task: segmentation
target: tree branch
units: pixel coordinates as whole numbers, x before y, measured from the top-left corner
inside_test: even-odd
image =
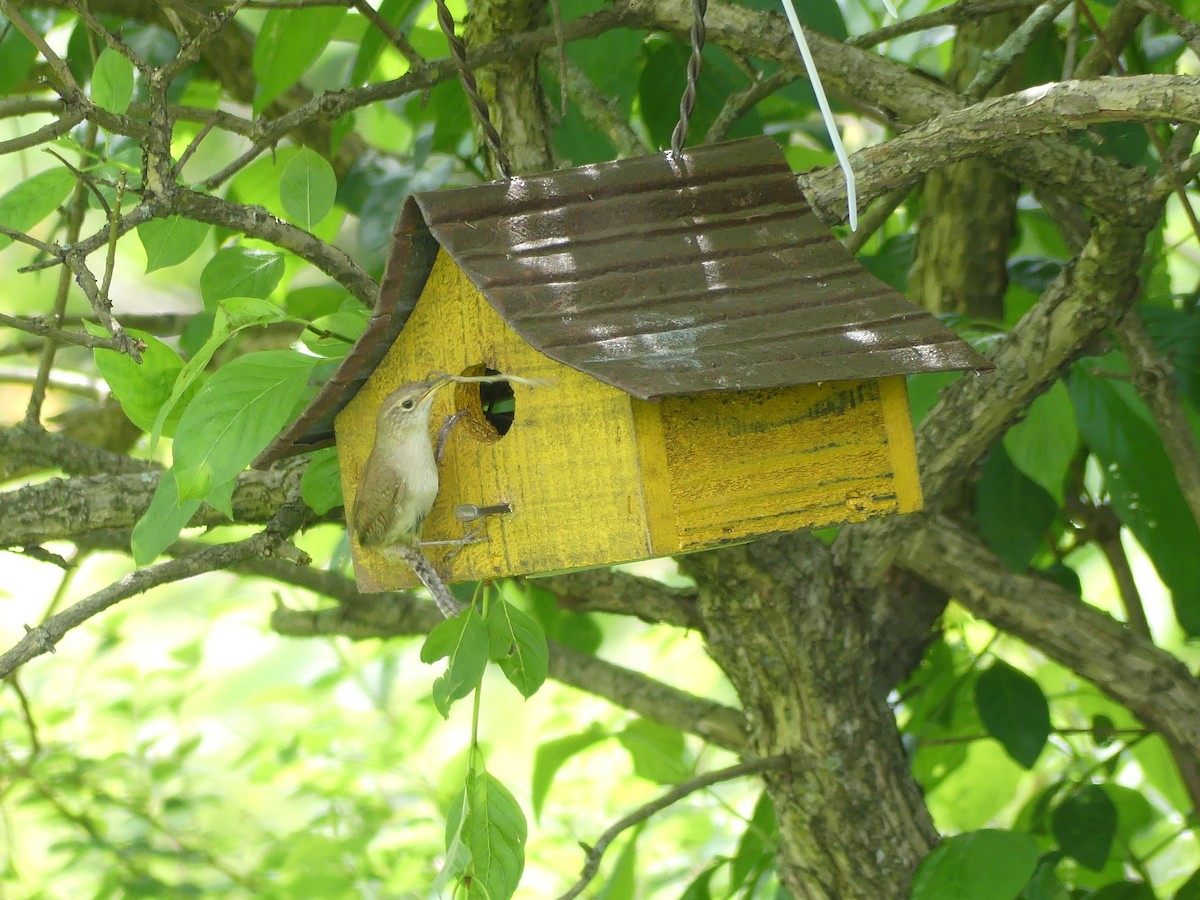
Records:
[[[32,628],[26,626],[26,636],[0,656],[0,677],[6,676],[30,659],[54,650],[55,646],[67,632],[121,601],[160,585],[189,578],[199,574],[229,567],[250,558],[273,555],[304,522],[304,504],[296,497],[283,504],[267,527],[255,536],[242,541],[214,546],[193,555],[137,570]]]
[[[692,734],[736,752],[744,747],[745,737],[741,714],[733,709],[664,684],[642,674],[550,641],[549,675],[560,682],[604,698],[621,707]],[[343,635],[356,640],[425,634],[442,620],[434,607],[404,594],[360,595],[350,580],[334,574],[281,566],[257,563],[252,567],[257,573],[312,589],[341,600],[341,606],[312,611],[277,608],[271,618],[272,629],[289,636]]]
[[[1179,660],[1135,634],[1119,622],[1044,578],[1010,572],[984,545],[953,522],[941,517],[929,517],[920,532],[906,543],[898,562],[904,567],[947,592],[977,616],[1018,637],[1097,686],[1110,697],[1129,708],[1144,724],[1195,752],[1200,752],[1200,684]]]

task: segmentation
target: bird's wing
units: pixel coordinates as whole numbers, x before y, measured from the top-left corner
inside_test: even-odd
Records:
[[[379,462],[373,452],[365,468],[356,493],[352,515],[352,527],[360,545],[366,546],[382,544],[395,517],[397,509],[403,498],[404,484],[396,475],[392,467]]]

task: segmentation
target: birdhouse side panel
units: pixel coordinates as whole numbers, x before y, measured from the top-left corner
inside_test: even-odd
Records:
[[[691,550],[768,534],[856,521],[920,508],[920,495],[904,378],[807,385],[778,390],[672,398],[662,401],[662,430],[680,550]]]
[[[541,354],[508,327],[448,255],[440,253],[424,290],[401,334],[365,387],[336,419],[347,509],[352,509],[361,473],[375,435],[375,417],[384,397],[402,383],[425,378],[432,369],[457,374],[481,374],[487,369],[542,382],[536,387],[512,383],[512,421],[503,435],[482,415],[479,385],[463,384],[440,390],[434,404],[430,433],[435,436],[445,417],[464,410],[467,415],[450,430],[439,469],[440,491],[423,529],[423,541],[454,541],[479,524],[483,541],[454,549],[430,545],[424,550],[448,581],[474,580],[579,567],[649,556],[629,397]],[[377,591],[415,585],[415,579],[401,561],[351,543],[360,590]],[[454,507],[465,504],[483,507],[508,503],[512,512],[465,524],[454,517]]]

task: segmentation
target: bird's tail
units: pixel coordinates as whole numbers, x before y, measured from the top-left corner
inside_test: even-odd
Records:
[[[453,596],[431,562],[418,548],[405,545],[396,545],[405,561],[412,569],[423,586],[429,591],[440,611],[448,618],[458,615],[462,611],[462,607]]]

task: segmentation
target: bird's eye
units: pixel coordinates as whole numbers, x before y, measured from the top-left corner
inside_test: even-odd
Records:
[[[401,407],[406,410],[411,410],[414,406],[414,401],[411,399],[406,399],[401,403]]]

